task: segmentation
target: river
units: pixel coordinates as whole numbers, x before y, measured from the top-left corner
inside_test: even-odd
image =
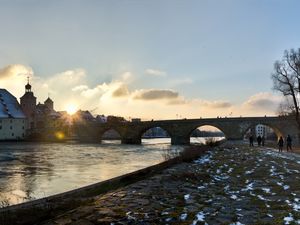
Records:
[[[162,162],[167,154],[181,151],[185,146],[171,146],[169,138],[160,138],[158,139],[143,139],[142,145],[123,145],[116,141],[105,141],[101,144],[58,143],[0,143],[0,207],[11,205],[36,199],[63,192],[115,177],[124,174]],[[193,142],[203,142],[205,138],[193,138]]]

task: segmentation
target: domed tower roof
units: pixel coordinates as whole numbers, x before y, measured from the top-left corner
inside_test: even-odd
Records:
[[[29,77],[27,77],[28,81],[28,82],[25,86],[25,92],[31,92],[31,87],[32,87],[29,83]]]
[[[25,85],[25,89],[27,89],[31,90],[31,85],[29,83]]]

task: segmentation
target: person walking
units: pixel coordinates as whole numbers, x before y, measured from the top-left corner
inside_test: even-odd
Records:
[[[284,143],[284,141],[281,135],[278,141],[279,152],[282,152],[283,147]]]
[[[254,139],[252,135],[250,135],[249,140],[249,145],[252,146],[253,146],[253,143]]]
[[[290,135],[288,135],[286,139],[287,149],[287,153],[289,150],[292,151],[292,140]]]
[[[262,139],[260,135],[257,137],[257,142],[259,147],[261,144]]]
[[[262,145],[263,147],[265,144],[265,137],[263,135],[261,139]]]

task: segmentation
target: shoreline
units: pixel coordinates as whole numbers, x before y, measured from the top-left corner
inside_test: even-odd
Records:
[[[300,158],[299,154],[279,153],[273,149],[252,147],[238,144],[227,143],[210,151],[198,159],[190,162],[183,162],[166,169],[155,175],[111,192],[96,197],[90,202],[70,211],[65,211],[58,216],[52,217],[48,220],[40,221],[39,225],[47,225],[58,224],[62,225],[81,224],[89,225],[98,224],[227,224],[233,225],[250,224],[300,224]]]
[[[198,146],[194,147],[188,147],[188,149],[195,148],[197,149],[192,156],[185,158],[176,157],[146,168],[142,169],[107,180],[58,194],[35,200],[14,205],[3,208],[0,208],[0,225],[13,224],[32,224],[44,219],[51,215],[53,216],[65,210],[69,210],[91,200],[91,198],[109,192],[136,182],[140,180],[146,179],[164,170],[185,160],[191,160],[191,157],[195,158],[198,157],[208,150],[208,146]]]

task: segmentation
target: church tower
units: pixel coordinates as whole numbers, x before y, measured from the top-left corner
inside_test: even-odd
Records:
[[[51,112],[54,111],[54,103],[50,98],[49,96],[44,102],[44,104]]]
[[[26,85],[25,86],[25,91],[24,95],[20,98],[20,102],[22,110],[30,122],[32,122],[34,118],[34,114],[36,107],[36,98],[31,90],[31,86],[29,83],[29,78],[28,76],[28,81]]]

